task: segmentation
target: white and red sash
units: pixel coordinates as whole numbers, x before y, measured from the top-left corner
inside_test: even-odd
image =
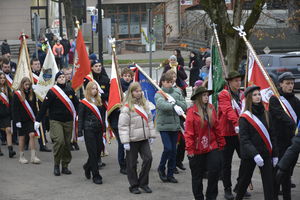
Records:
[[[34,73],[32,73],[34,82],[34,84],[37,84],[39,77],[40,76],[38,76]]]
[[[145,111],[143,107],[136,104],[134,104],[134,111],[139,115],[148,123],[148,115],[146,111]],[[129,108],[129,105],[128,104],[124,105]]]
[[[76,114],[76,110],[71,100],[70,99],[60,87],[56,85],[54,85],[51,89],[62,102],[66,107],[72,115],[73,117],[73,131],[72,129],[73,138],[75,138],[76,134],[75,135]]]
[[[0,92],[0,99],[3,103],[4,104],[5,104],[8,109],[10,105],[9,104],[9,100],[7,96],[2,92]]]
[[[100,122],[102,126],[103,131],[104,129],[104,124],[99,110],[96,105],[93,105],[95,104],[89,102],[85,97],[83,100],[80,101],[91,110]]]
[[[267,148],[270,154],[272,154],[272,145],[268,131],[264,125],[255,115],[251,113],[247,110],[240,116],[243,117],[254,127],[261,137]]]
[[[296,124],[297,122],[297,116],[294,110],[288,101],[284,96],[280,96],[280,98],[286,108],[289,113],[291,117],[294,121]]]
[[[9,75],[10,74],[5,74],[7,82],[10,88],[11,86],[12,88],[13,80]]]
[[[101,94],[105,93],[104,92],[100,86],[97,81],[95,81],[90,75],[86,75],[88,76],[84,77],[90,81],[94,81],[96,83],[98,90],[98,91],[101,97]]]
[[[231,100],[232,108],[235,109],[237,111],[238,115],[241,115],[242,109],[234,99]]]
[[[35,115],[31,107],[26,99],[25,98],[24,102],[21,94],[21,91],[17,90],[16,92],[15,90],[15,93],[19,99],[19,100],[26,111],[28,115],[34,123],[36,120]],[[34,131],[36,131],[36,136],[40,136],[39,130],[38,129]]]

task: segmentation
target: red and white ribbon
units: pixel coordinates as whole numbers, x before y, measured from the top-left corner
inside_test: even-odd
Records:
[[[7,96],[2,92],[0,92],[0,99],[3,103],[4,104],[8,107],[11,106],[9,104],[9,100]]]
[[[13,80],[10,76],[9,74],[5,74],[7,82],[10,88],[11,86],[12,88]]]
[[[139,115],[148,123],[148,115],[146,111],[145,112],[144,108],[136,104],[134,104],[134,111]],[[124,106],[129,107],[129,105],[127,104]]]
[[[96,105],[93,105],[95,104],[89,102],[85,97],[83,100],[80,101],[91,110],[98,119],[100,122],[102,126],[103,132],[104,130],[104,126],[102,118],[99,110]]]
[[[34,82],[34,84],[37,84],[39,77],[40,76],[38,76],[34,73],[32,73]]]
[[[280,98],[284,105],[287,109],[291,117],[295,122],[297,125],[297,116],[294,110],[288,101],[284,96],[280,96]]]

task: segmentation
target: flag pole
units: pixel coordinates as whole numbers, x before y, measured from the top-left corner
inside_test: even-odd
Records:
[[[249,71],[248,73],[249,69],[249,62],[248,64],[249,58],[249,51],[247,51],[247,57],[245,65],[245,72],[244,87],[244,91],[248,86],[248,75]]]
[[[273,82],[268,74],[264,68],[261,61],[260,60],[255,51],[253,47],[247,39],[246,36],[246,31],[245,33],[244,28],[241,24],[241,26],[233,27],[235,30],[239,32],[240,37],[242,37],[246,45],[251,53],[253,54],[254,58],[258,65],[265,78],[269,84],[271,88],[274,93],[274,94],[278,99],[282,107],[287,114],[291,117],[289,113],[280,98],[280,97],[279,93]]]

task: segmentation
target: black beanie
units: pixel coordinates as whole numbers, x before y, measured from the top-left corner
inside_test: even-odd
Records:
[[[100,60],[96,59],[97,60],[92,60],[91,62],[91,66],[92,68],[95,64],[100,63],[101,63]]]
[[[61,71],[59,71],[56,75],[55,77],[55,81],[57,81],[57,80],[60,75],[64,75],[65,74]]]

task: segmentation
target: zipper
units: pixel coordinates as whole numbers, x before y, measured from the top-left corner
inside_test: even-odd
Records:
[[[144,138],[147,139],[146,136],[144,126],[144,121],[142,117],[141,116],[143,128]]]

